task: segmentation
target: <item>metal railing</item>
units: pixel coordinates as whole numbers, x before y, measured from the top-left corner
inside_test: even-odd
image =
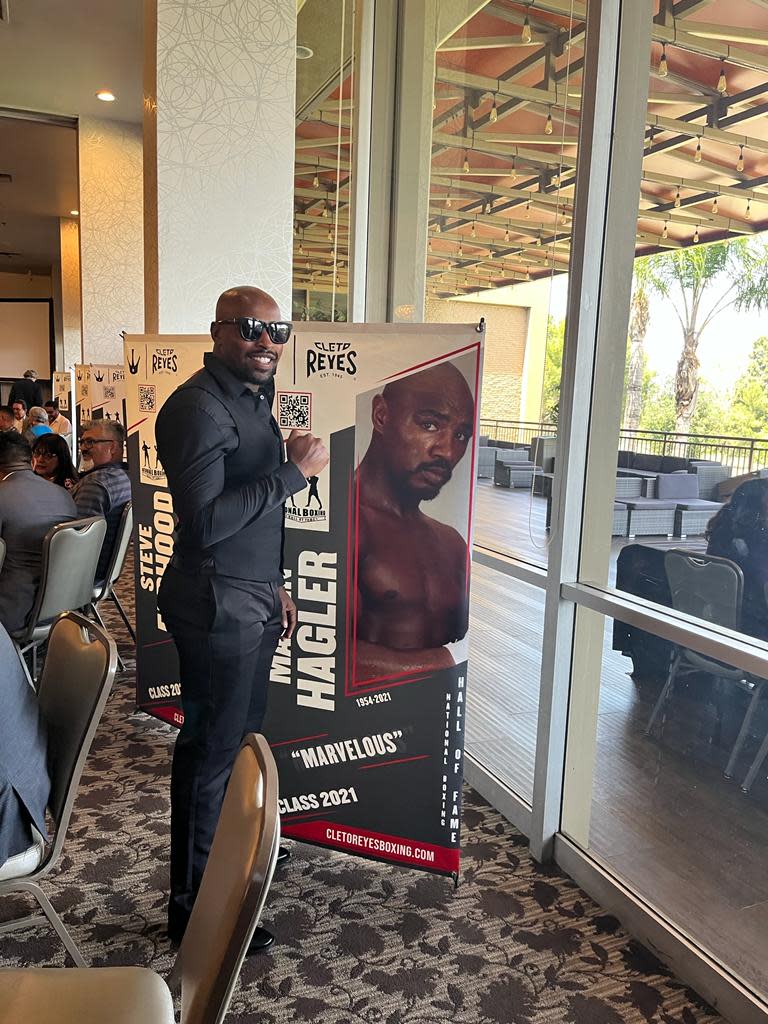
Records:
[[[761,469],[768,468],[768,438],[753,438],[724,435],[687,434],[668,431],[639,430],[629,430],[621,429],[619,435],[619,449],[638,453],[677,457],[686,460],[702,460],[715,461],[731,467],[734,476]],[[540,422],[492,419],[480,419],[480,432],[491,439],[520,444],[530,444],[533,437],[540,436],[556,436],[557,428],[552,424]]]

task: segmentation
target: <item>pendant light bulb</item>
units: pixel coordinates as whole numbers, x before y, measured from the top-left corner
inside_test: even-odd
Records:
[[[461,242],[459,243],[458,252],[458,257],[462,259],[464,254],[463,249],[463,243]]]
[[[712,214],[717,215],[719,212],[718,197],[716,196],[713,201],[712,210]]]
[[[532,42],[532,33],[528,13],[526,13],[521,33],[521,39],[523,43],[528,44]]]
[[[428,242],[428,253],[432,253],[433,250],[432,243],[431,237]]]
[[[529,199],[526,204],[525,209],[525,219],[530,219],[530,199]]]
[[[505,233],[504,238],[505,242],[509,242],[510,238],[509,232],[509,228],[508,227],[505,229]]]
[[[333,233],[330,227],[327,233],[327,240],[330,242],[334,241],[333,240]]]
[[[496,97],[494,96],[491,108],[489,114],[489,122],[493,124],[497,122],[498,118],[498,112],[496,102]]]
[[[438,220],[435,224],[435,233],[440,233],[442,229],[441,225],[441,221]]]
[[[696,244],[699,242],[699,226],[697,225],[694,232],[693,239],[693,243]]]
[[[723,59],[721,62],[720,72],[716,88],[717,92],[721,95],[724,95],[727,91],[727,81],[725,71],[725,63]]]
[[[513,183],[517,179],[516,165],[516,160],[513,156],[510,172],[510,177]]]
[[[752,215],[751,203],[751,199],[748,199],[745,213],[746,219],[751,219]]]
[[[313,188],[318,189],[320,186],[319,176],[316,172],[313,178]]]
[[[665,221],[663,227],[662,235],[661,237],[666,240],[668,237],[668,224],[666,220]]]
[[[541,236],[539,233],[536,237],[535,241],[535,245],[539,248],[542,244],[542,241]]]
[[[702,157],[701,137],[698,137],[697,144],[694,156],[694,162],[701,163]]]
[[[547,135],[553,135],[553,122],[551,113],[551,109],[548,114],[544,129],[544,133]]]
[[[680,190],[679,187],[676,192],[674,203],[674,208],[680,208],[681,205]]]
[[[476,238],[476,229],[474,221],[471,226],[470,234],[473,239]]]
[[[469,173],[470,169],[470,166],[468,157],[468,153],[465,152],[465,156],[463,164],[463,173]]]
[[[451,209],[452,205],[452,200],[451,196],[449,192],[446,198],[446,207]]]
[[[658,68],[658,73],[659,77],[665,77],[669,74],[665,43],[662,46],[662,51]]]
[[[739,155],[736,166],[736,170],[739,172],[744,172],[744,158],[743,154],[744,150],[744,146],[742,143],[739,147]]]

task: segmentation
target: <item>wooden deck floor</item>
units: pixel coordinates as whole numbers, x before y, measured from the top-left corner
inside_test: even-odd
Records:
[[[631,661],[610,648],[610,626],[607,622],[600,692],[597,751],[589,849],[749,983],[768,993],[768,965],[763,954],[768,938],[768,872],[764,869],[768,844],[768,784],[763,776],[748,797],[722,776],[735,726],[725,730],[721,746],[710,742],[714,716],[706,699],[676,699],[662,744],[643,733],[660,681],[650,681],[640,688],[630,677]],[[543,629],[544,591],[477,564],[473,568],[467,749],[527,801],[531,801]],[[514,553],[542,564],[543,502],[518,491],[500,491],[481,483],[478,492],[475,542]],[[739,771],[743,774],[755,747],[748,748]],[[613,543],[612,569],[623,542]],[[765,720],[755,730],[768,728]]]

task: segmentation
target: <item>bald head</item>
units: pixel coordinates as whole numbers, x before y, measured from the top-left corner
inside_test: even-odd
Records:
[[[211,324],[211,334],[214,341],[214,355],[221,360],[238,379],[253,384],[265,384],[274,378],[283,346],[273,344],[266,330],[253,342],[243,339],[238,320],[242,318],[251,318],[268,322],[279,321],[281,317],[279,306],[273,297],[263,290],[252,286],[239,286],[227,290],[220,295],[216,305],[215,321]]]
[[[372,411],[373,433],[371,448],[386,470],[392,484],[401,496],[409,495],[416,500],[428,500],[435,497],[451,477],[453,470],[464,455],[473,431],[474,419],[474,402],[470,388],[461,372],[451,363],[443,363],[387,384],[382,393],[374,398]]]
[[[253,286],[237,286],[223,292],[217,300],[215,318],[217,320],[246,316],[256,317],[267,320],[280,320],[280,311],[276,300],[265,291]]]

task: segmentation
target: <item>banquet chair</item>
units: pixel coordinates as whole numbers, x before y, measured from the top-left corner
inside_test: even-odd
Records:
[[[670,590],[672,607],[676,610],[722,627],[738,630],[740,625],[743,584],[743,575],[740,567],[730,560],[716,556],[690,552],[684,549],[671,549],[665,554],[664,563]],[[658,718],[671,699],[674,685],[680,675],[703,673],[734,684],[749,694],[751,698],[737,737],[731,751],[725,773],[726,777],[731,777],[746,738],[766,681],[687,648],[674,647],[667,680],[657,700],[646,729],[646,734],[651,734]]]
[[[99,611],[98,607],[101,602],[108,599],[114,603],[134,643],[136,639],[135,632],[128,618],[127,614],[114,590],[114,586],[121,574],[131,539],[133,526],[132,504],[129,500],[123,508],[110,558],[103,581],[95,581],[88,611],[102,627],[106,628]],[[118,652],[118,668],[124,671],[124,665]]]
[[[86,608],[91,600],[95,573],[106,530],[106,520],[99,516],[70,521],[54,526],[48,531],[43,542],[41,576],[35,601],[24,628],[11,635],[21,655],[32,650],[32,680],[37,678],[37,648],[48,636],[53,620],[61,613]]]
[[[59,616],[50,628],[48,652],[40,679],[37,704],[47,732],[48,763],[51,785],[48,808],[54,825],[52,840],[47,849],[43,837],[34,829],[35,841],[30,848],[0,864],[0,897],[12,892],[27,891],[36,899],[46,917],[28,916],[0,925],[0,935],[48,919],[75,963],[83,967],[85,963],[74,942],[39,884],[39,880],[53,869],[61,855],[83,768],[112,685],[116,667],[116,646],[106,632],[78,613],[70,612]]]
[[[235,762],[198,895],[168,985],[151,969],[131,967],[68,969],[64,968],[0,969],[0,1024],[102,1024],[106,1018],[112,1024],[175,1024],[172,992],[181,987],[181,1024],[221,1024],[226,1015],[245,954],[263,909],[278,855],[279,833],[277,768],[268,745],[262,735],[248,734]]]

